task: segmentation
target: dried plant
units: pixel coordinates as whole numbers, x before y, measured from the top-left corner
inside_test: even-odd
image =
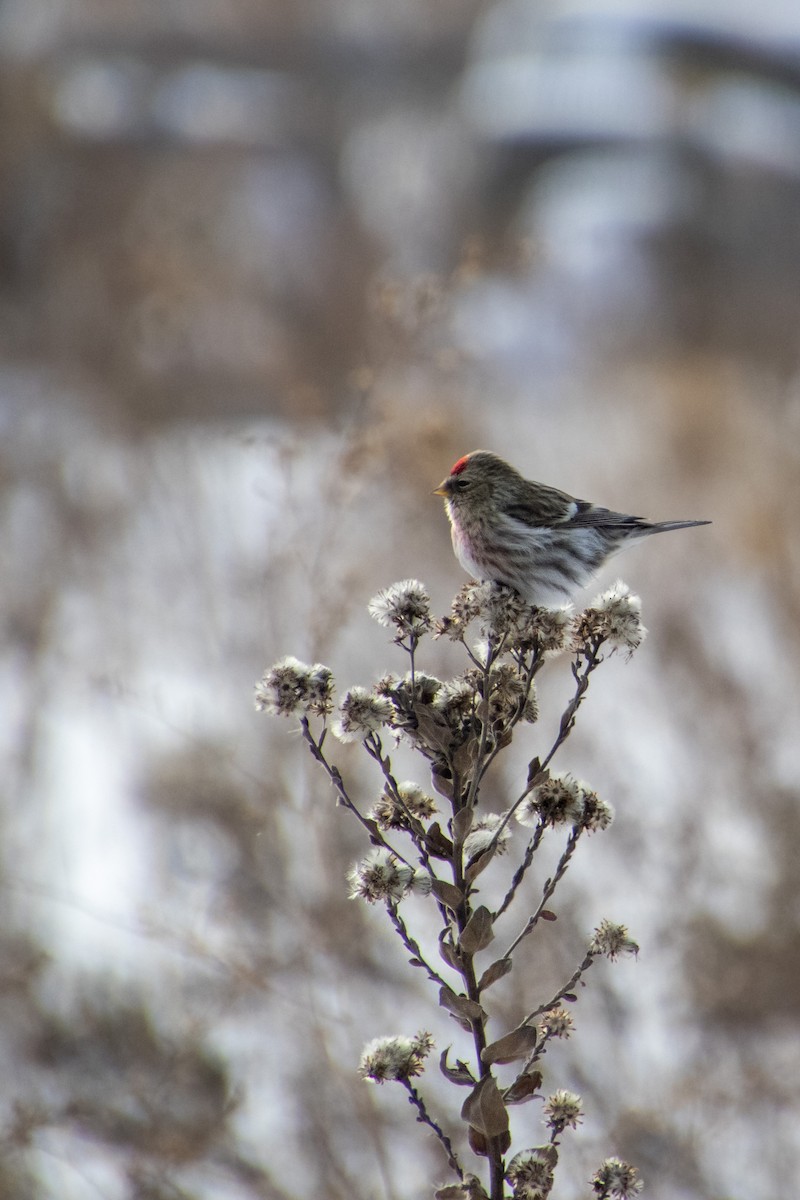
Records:
[[[262,711],[299,717],[303,739],[333,785],[339,804],[356,816],[373,846],[348,875],[352,897],[383,906],[412,966],[423,971],[437,992],[438,1003],[472,1039],[470,1054],[451,1062],[446,1048],[438,1061],[444,1077],[467,1095],[459,1107],[471,1152],[486,1163],[486,1185],[465,1164],[444,1119],[433,1115],[417,1083],[433,1046],[432,1034],[390,1035],[367,1044],[358,1071],[367,1081],[397,1081],[405,1090],[418,1118],[437,1138],[457,1181],[438,1187],[436,1200],[545,1200],[553,1188],[562,1136],[582,1120],[582,1098],[566,1089],[543,1090],[543,1058],[551,1040],[571,1036],[576,989],[596,958],[637,953],[625,927],[603,920],[571,975],[553,994],[537,999],[519,1024],[495,1038],[488,1035],[492,986],[509,973],[540,922],[556,920],[549,906],[583,835],[606,829],[614,818],[612,808],[584,783],[552,769],[554,760],[573,728],[592,675],[610,650],[634,651],[643,639],[639,600],[620,582],[582,611],[528,607],[513,590],[494,584],[467,584],[458,592],[449,615],[435,621],[425,587],[414,579],[388,587],[369,603],[370,615],[394,631],[394,642],[409,658],[405,676],[384,675],[372,688],[354,687],[344,694],[334,714],[334,681],[330,669],[285,658],[265,674],[256,687],[256,705]],[[570,654],[573,688],[551,745],[528,763],[527,778],[515,799],[501,813],[481,810],[481,791],[488,770],[521,726],[537,722],[536,675],[558,654]],[[353,801],[351,787],[329,754],[329,731],[342,742],[359,741],[380,775],[381,794],[366,812]],[[467,664],[458,677],[443,681],[418,669],[419,643],[428,635],[450,639],[462,648]],[[617,1158],[606,1158],[589,1182],[594,1197],[627,1199],[642,1190],[635,1168]],[[522,835],[526,839],[495,910],[478,901],[477,878]],[[508,1107],[539,1101],[546,1133],[543,1144],[512,1152]],[[389,748],[402,742],[426,760],[436,798],[417,783],[397,781]],[[403,900],[413,892],[428,898],[426,939],[438,947],[439,962],[425,953],[403,914]],[[564,839],[557,866],[530,898],[530,868],[547,835]],[[515,935],[481,967],[477,962],[495,941],[497,921],[512,908],[524,910]],[[515,1076],[504,1081],[502,1069],[515,1064]]]

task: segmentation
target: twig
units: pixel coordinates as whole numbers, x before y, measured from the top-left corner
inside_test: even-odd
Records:
[[[576,847],[579,838],[583,830],[583,826],[574,826],[565,848],[554,873],[546,882],[540,903],[526,924],[509,946],[503,957],[508,958],[524,937],[531,933],[540,919],[545,906],[552,896],[558,883],[563,876]]]
[[[416,940],[410,935],[403,919],[400,915],[396,902],[387,901],[386,908],[390,919],[403,944],[421,966],[430,980],[443,987],[450,987],[446,980],[432,968],[423,956]]]
[[[413,870],[412,864],[385,839],[376,823],[363,815],[349,796],[339,769],[329,763],[321,748],[325,733],[324,729],[318,743],[311,732],[308,718],[304,715],[301,719],[302,734],[315,760],[322,766],[338,794],[339,800],[343,807],[352,812],[367,832],[372,843],[380,845],[400,861]]]
[[[478,790],[483,772],[482,767],[484,760],[488,738],[490,703],[490,672],[496,656],[501,651],[499,646],[497,652],[489,638],[486,658],[486,662],[483,666],[483,673],[480,710],[481,728],[478,750],[475,760],[475,765],[466,804],[467,808],[475,808],[477,801]]]
[[[516,871],[508,890],[501,904],[495,912],[493,917],[494,921],[505,912],[512,902],[519,886],[532,862],[535,853],[543,837],[546,827],[541,821],[537,826],[535,831],[526,848],[522,862]]]
[[[529,780],[521,794],[504,814],[496,830],[489,849],[493,848],[498,842],[505,828],[515,813],[536,786],[536,781],[547,768],[560,747],[567,738],[575,722],[577,712],[588,688],[590,675],[602,661],[599,651],[603,639],[597,639],[589,651],[584,651],[586,664],[581,672],[577,658],[573,665],[572,669],[576,684],[576,691],[563,713],[560,722],[558,733],[544,760],[540,762],[538,769]],[[543,660],[533,663],[529,679],[529,686]],[[519,713],[520,717],[528,697],[526,692],[525,701],[521,703]]]
[[[409,1102],[418,1110],[417,1122],[427,1125],[434,1133],[447,1153],[449,1166],[457,1173],[459,1179],[463,1180],[464,1174],[452,1145],[451,1141],[438,1124],[429,1114],[422,1098],[408,1078],[399,1081],[406,1087],[409,1095]]]
[[[580,666],[580,657],[577,657],[572,667],[573,675],[576,681],[576,689],[575,694],[562,715],[559,732],[549,752],[542,763],[542,770],[547,767],[557,751],[569,735],[574,725],[577,713],[587,691],[591,674],[603,660],[599,652],[605,638],[595,638],[590,648],[584,648],[582,652],[585,662],[582,670]]]
[[[586,971],[592,964],[596,955],[590,951],[570,978],[549,1001],[539,1006],[524,1018],[521,1024],[528,1024],[533,1022],[536,1018],[549,1011],[558,1005],[566,994],[570,993]]]

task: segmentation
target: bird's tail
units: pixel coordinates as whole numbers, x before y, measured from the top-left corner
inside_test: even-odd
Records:
[[[713,522],[707,520],[686,520],[682,521],[673,521],[645,523],[642,527],[643,534],[651,534],[710,524]]]

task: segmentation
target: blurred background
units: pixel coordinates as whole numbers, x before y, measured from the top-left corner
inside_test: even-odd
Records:
[[[441,613],[463,579],[434,488],[456,457],[480,445],[505,455],[527,474],[609,506],[658,518],[710,518],[713,526],[646,543],[612,565],[642,597],[650,637],[630,664],[615,655],[598,674],[558,765],[588,779],[618,811],[613,829],[583,845],[559,892],[559,922],[528,947],[528,966],[495,986],[500,1018],[514,1024],[568,976],[601,917],[625,923],[643,948],[637,961],[597,965],[575,1011],[577,1035],[549,1052],[547,1085],[580,1091],[588,1116],[569,1144],[555,1196],[584,1197],[599,1159],[616,1152],[639,1166],[652,1200],[768,1200],[800,1193],[800,823],[798,819],[800,564],[800,14],[791,0],[436,0],[3,0],[0,4],[0,469],[3,583],[0,1030],[0,1196],[20,1200],[311,1200],[412,1200],[448,1177],[443,1158],[396,1090],[365,1085],[354,1072],[367,1038],[426,1028],[463,1055],[463,1035],[430,1001],[378,912],[346,900],[345,872],[366,846],[287,725],[253,712],[253,681],[283,653],[330,664],[343,688],[405,665],[364,609],[378,588],[411,575],[425,580]],[[544,680],[542,721],[497,776],[487,802],[501,808],[553,731],[571,680],[560,660]],[[425,1078],[434,1108],[457,1139],[454,1095],[432,1066]],[[350,746],[337,757],[364,805],[379,788]],[[544,1140],[536,1103],[515,1112],[516,1148]],[[441,675],[461,669],[453,648],[432,643],[422,665]],[[486,873],[487,895],[505,879],[502,862]]]

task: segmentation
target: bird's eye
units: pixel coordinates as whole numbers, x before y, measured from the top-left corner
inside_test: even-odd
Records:
[[[455,480],[453,485],[455,489],[459,491],[463,491],[469,487],[470,483],[469,479],[460,478],[460,477]]]

